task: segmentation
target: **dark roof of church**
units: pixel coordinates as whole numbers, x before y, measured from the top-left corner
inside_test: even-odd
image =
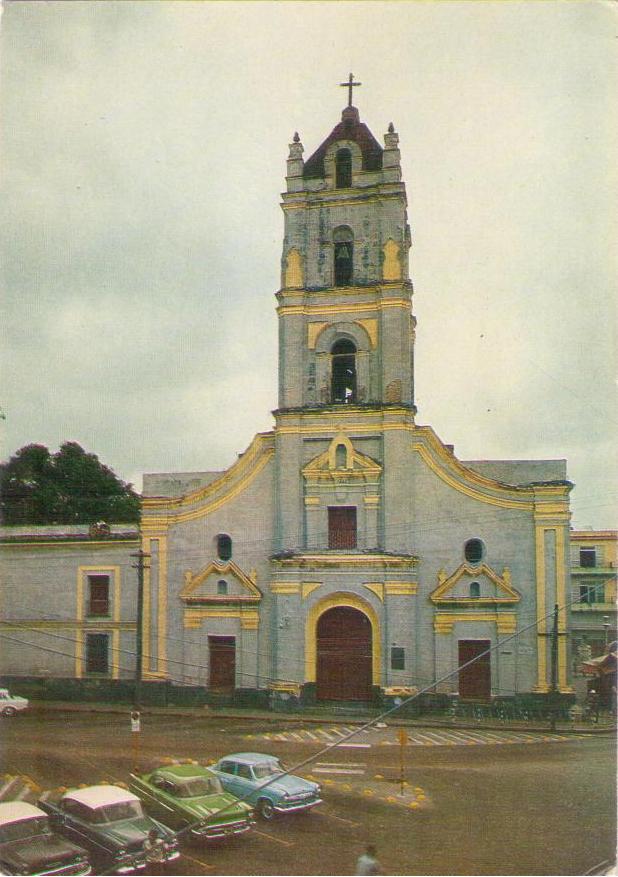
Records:
[[[325,176],[324,156],[329,146],[339,140],[351,140],[357,143],[362,153],[362,164],[363,170],[378,170],[382,168],[382,158],[383,150],[365,123],[360,121],[359,113],[357,107],[349,106],[342,111],[342,119],[318,148],[305,163],[303,174],[304,178],[319,178]]]

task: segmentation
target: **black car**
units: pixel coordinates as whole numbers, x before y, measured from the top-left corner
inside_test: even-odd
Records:
[[[11,875],[90,875],[92,871],[86,850],[53,831],[47,814],[37,807],[23,801],[9,801],[0,804],[0,873]]]
[[[39,805],[51,815],[54,826],[65,836],[86,848],[96,873],[107,873],[124,874],[145,868],[147,864],[144,844],[151,830],[155,829],[163,842],[163,861],[167,862],[179,858],[178,847],[175,832],[144,814],[139,798],[127,790],[118,786],[102,784],[83,788],[45,792],[39,800]]]

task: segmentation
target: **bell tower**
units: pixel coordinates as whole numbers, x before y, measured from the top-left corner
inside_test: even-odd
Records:
[[[281,197],[285,223],[281,270],[281,287],[277,293],[279,328],[279,404],[276,412],[277,482],[274,552],[336,550],[349,543],[349,551],[383,550],[396,552],[404,544],[406,516],[410,500],[404,493],[397,466],[406,453],[405,443],[414,425],[413,349],[415,320],[412,314],[412,287],[407,269],[410,241],[405,186],[401,179],[399,137],[391,123],[381,146],[352,104],[352,89],[357,85],[352,78],[346,83],[348,102],[337,125],[306,161],[299,134],[292,136],[287,163],[286,190]],[[394,526],[386,527],[387,509]]]
[[[391,122],[381,147],[352,104],[352,88],[357,85],[350,75],[348,104],[342,111],[341,120],[307,161],[303,161],[303,146],[296,132],[290,145],[286,176],[287,188],[281,199],[285,222],[278,310],[279,322],[279,412],[357,406],[362,409],[396,405],[414,414],[413,353],[415,320],[412,314],[412,287],[407,269],[410,241],[405,186],[402,181],[398,137]]]

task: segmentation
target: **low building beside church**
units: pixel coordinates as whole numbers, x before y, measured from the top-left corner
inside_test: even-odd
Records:
[[[417,688],[478,699],[548,692],[551,682],[551,613],[558,603],[557,686],[563,694],[571,693],[566,635],[569,624],[569,484],[564,460],[461,461],[428,425],[417,424],[414,397],[415,318],[408,260],[411,240],[397,134],[391,123],[381,146],[351,104],[331,132],[307,160],[298,134],[288,148],[280,290],[276,294],[279,329],[279,396],[273,431],[258,434],[233,466],[223,472],[146,474],[142,513],[142,547],[150,556],[145,582],[143,661],[145,678],[207,687],[240,698],[273,691],[297,695],[303,703],[374,700]]]
[[[109,525],[52,525],[0,527],[0,568],[2,572],[2,593],[0,600],[0,677],[3,685],[19,684],[19,692],[32,697],[81,697],[90,689],[93,696],[105,689],[107,700],[112,690],[134,679],[136,644],[136,587],[135,554],[139,548],[139,530],[137,524]]]

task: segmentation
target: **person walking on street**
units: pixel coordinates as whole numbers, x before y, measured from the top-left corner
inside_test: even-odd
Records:
[[[143,846],[146,856],[146,860],[149,874],[154,875],[164,874],[165,842],[160,836],[156,828],[151,828]]]
[[[365,851],[358,859],[356,865],[356,875],[378,875],[383,873],[376,857],[376,847],[372,844],[368,844],[365,849]]]
[[[587,695],[585,703],[586,711],[586,716],[597,724],[599,720],[599,698],[595,689],[590,689]]]

